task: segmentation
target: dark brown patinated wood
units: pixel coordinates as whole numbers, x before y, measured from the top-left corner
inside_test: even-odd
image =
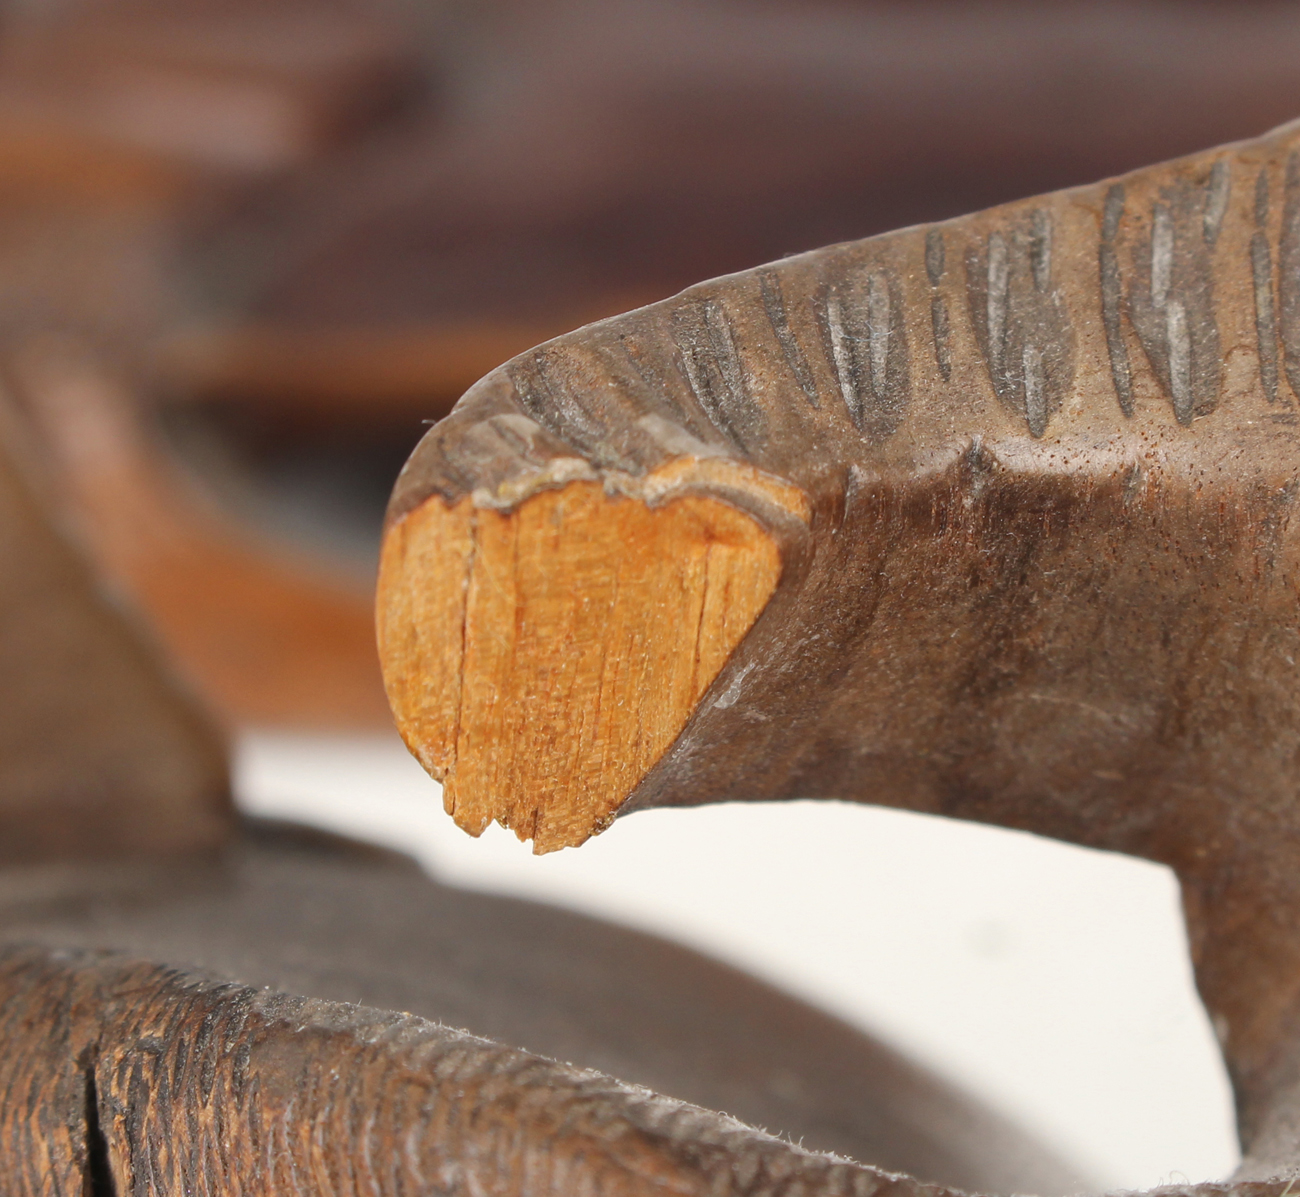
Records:
[[[947,1190],[811,1153],[720,1115],[409,1016],[241,987],[128,958],[18,948],[0,956],[0,1032],[7,1048],[0,1062],[0,1147],[9,1192],[18,1197],[56,1192],[107,1195],[319,1195],[489,1193],[529,1195],[707,1193],[759,1195],[805,1192],[862,1197],[941,1197]]]
[[[1267,136],[1090,186],[1005,206],[959,220],[837,246],[697,286],[675,298],[553,341],[489,375],[423,441],[400,478],[390,512],[391,567],[380,593],[384,654],[409,740],[419,754],[428,722],[415,686],[422,643],[403,622],[405,597],[441,583],[399,547],[413,519],[469,519],[466,577],[476,595],[474,536],[504,514],[521,521],[538,495],[597,484],[617,503],[665,511],[684,493],[743,509],[780,547],[782,574],[772,598],[656,763],[608,811],[728,800],[820,796],[882,803],[1003,824],[1170,864],[1182,882],[1197,976],[1236,1083],[1248,1178],[1293,1175],[1300,1153],[1300,810],[1296,765],[1300,741],[1300,538],[1291,519],[1300,478],[1300,131],[1291,125]],[[455,793],[459,746],[516,761],[535,808],[529,830],[550,848],[600,829],[604,807],[574,823],[566,774],[547,774],[535,747],[578,734],[561,719],[522,742],[475,740],[477,729],[458,726],[437,766]],[[650,484],[685,460],[714,469],[664,498]],[[809,505],[806,520],[768,499],[776,487],[795,487]],[[504,800],[487,793],[463,795],[465,808]]]
[[[584,1191],[605,1177],[609,1193],[641,1192],[647,1176],[666,1169],[688,1191],[727,1175],[736,1193],[762,1187],[762,1169],[848,1185],[846,1192],[890,1187],[875,1170],[827,1164],[717,1116],[651,1095],[655,1091],[733,1115],[805,1146],[974,1191],[1068,1193],[1086,1185],[1011,1127],[865,1036],[727,967],[664,941],[545,906],[440,886],[403,858],[289,828],[254,825],[219,863],[0,871],[0,915],[13,948],[0,966],[0,1093],[31,1095],[0,1103],[0,1178],[40,1172],[48,1155],[76,1176],[79,1143],[97,1126],[121,1194],[202,1192],[361,1193],[533,1193],[549,1174],[560,1191]],[[584,1119],[614,1141],[566,1164]],[[644,1142],[638,1110],[664,1115],[663,1133]],[[182,1159],[193,1172],[188,1189],[176,1176]],[[700,1156],[699,1139],[718,1141]]]

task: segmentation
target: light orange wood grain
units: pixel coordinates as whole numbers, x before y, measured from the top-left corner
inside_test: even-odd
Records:
[[[686,494],[654,508],[640,499],[607,494],[598,483],[581,481],[537,493],[509,513],[433,498],[398,522],[386,540],[380,578],[379,636],[390,701],[411,750],[444,785],[445,805],[462,828],[477,835],[495,818],[544,852],[579,843],[608,825],[619,805],[680,732],[692,710],[774,591],[782,567],[776,543],[752,517],[719,500]]]

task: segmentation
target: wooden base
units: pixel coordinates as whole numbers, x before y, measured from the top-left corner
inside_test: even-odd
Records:
[[[52,870],[0,868],[0,912],[11,944],[0,954],[0,1182],[7,1197],[65,1194],[339,1195],[501,1194],[505,1197],[801,1192],[886,1197],[955,1197],[955,1192],[1066,1194],[1088,1186],[1024,1134],[864,1034],[717,962],[653,937],[546,906],[438,885],[405,858],[298,829],[254,824],[220,861]]]

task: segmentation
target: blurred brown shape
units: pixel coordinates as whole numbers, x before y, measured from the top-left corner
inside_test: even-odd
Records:
[[[82,351],[56,341],[29,344],[13,355],[9,369],[59,472],[60,487],[84,530],[93,557],[105,575],[116,580],[153,620],[158,637],[215,707],[229,719],[271,724],[291,722],[322,726],[379,725],[389,717],[378,675],[368,598],[363,586],[347,587],[315,562],[268,543],[208,504],[166,455],[154,446],[129,393]]]
[[[376,325],[350,324],[335,328],[280,326],[270,322],[222,328],[202,327],[183,331],[159,345],[152,363],[158,380],[174,392],[233,406],[257,405],[306,422],[355,423],[368,416],[416,427],[427,415],[442,416],[456,397],[497,364],[574,327],[639,305],[640,296],[610,296],[605,304],[583,316],[576,310],[521,318],[491,317],[441,323]]]
[[[232,829],[224,744],[129,620],[113,607],[81,559],[51,519],[39,482],[22,467],[28,457],[22,427],[6,396],[0,395],[0,684],[5,716],[0,722],[0,863],[32,862],[50,859],[185,853],[216,848]]]
[[[352,8],[291,0],[287,3],[149,3],[42,5],[11,12],[0,56],[0,155],[9,160],[9,146],[41,145],[52,162],[62,149],[71,172],[50,179],[67,187],[98,172],[75,169],[85,151],[97,146],[122,156],[161,156],[192,168],[241,173],[270,171],[309,161],[393,108],[413,82],[410,57],[401,48],[400,32],[378,6]],[[22,166],[21,148],[4,167]]]
[[[324,344],[312,376],[333,359],[330,335],[393,327],[467,330],[508,320],[550,327],[663,297],[694,282],[809,249],[1103,177],[1210,145],[1260,133],[1300,112],[1300,12],[1285,4],[989,3],[736,3],[723,0],[554,0],[480,5],[446,29],[440,51],[448,65],[436,112],[419,113],[390,135],[362,140],[270,187],[214,240],[213,253],[255,243],[262,249],[240,308],[259,344],[311,334]],[[451,358],[423,378],[430,415],[439,414],[464,386]],[[241,341],[231,340],[232,360],[244,363],[246,390],[255,385]],[[275,390],[283,395],[288,377],[275,371]]]
[[[130,362],[185,306],[186,279],[172,264],[196,213],[269,173],[310,160],[394,109],[414,82],[413,60],[381,12],[316,5],[142,5],[48,7],[13,15],[0,58],[0,304],[12,381],[33,420],[58,496],[85,536],[98,568],[143,610],[182,669],[227,721],[329,726],[382,725],[388,720],[377,675],[367,588],[329,563],[288,551],[223,513],[176,461],[152,424],[145,379]]]

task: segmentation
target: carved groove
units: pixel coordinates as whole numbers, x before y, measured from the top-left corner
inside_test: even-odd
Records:
[[[1033,213],[1033,230],[1030,242],[1030,257],[1035,288],[1040,291],[1046,291],[1050,284],[1051,258],[1051,240],[1052,232],[1050,220],[1046,212],[1040,209]]]
[[[945,382],[950,381],[952,366],[950,343],[951,332],[947,307],[942,296],[934,296],[931,301],[931,319],[936,361],[942,378]]]
[[[829,338],[831,359],[846,409],[860,428],[861,424],[858,396],[862,384],[856,374],[856,362],[850,351],[844,328],[844,323],[838,296],[832,295],[826,300],[824,322]]]
[[[819,308],[827,351],[846,409],[856,428],[874,442],[892,435],[905,416],[910,397],[910,364],[903,307],[894,276],[885,270],[865,268],[851,273],[837,286],[825,290]]]
[[[944,381],[950,381],[952,367],[950,338],[951,334],[949,317],[946,301],[938,289],[945,272],[945,246],[942,232],[933,228],[927,234],[925,248],[925,261],[927,274],[932,290],[930,309],[932,334],[936,364]]]
[[[1268,401],[1271,405],[1278,401],[1277,330],[1274,310],[1272,264],[1271,251],[1265,231],[1269,212],[1268,178],[1266,169],[1260,169],[1256,183],[1254,214],[1257,228],[1252,237],[1250,247],[1258,351],[1261,381]]]
[[[1215,314],[1210,249],[1205,236],[1205,200],[1203,189],[1184,179],[1167,188],[1152,206],[1149,233],[1134,255],[1135,274],[1129,293],[1129,315],[1158,382],[1170,400],[1177,420],[1186,427],[1195,417],[1207,415],[1217,407],[1221,386],[1220,338]]]
[[[817,387],[811,370],[796,337],[790,327],[779,280],[772,270],[763,270],[758,274],[764,307],[785,359],[807,399],[814,408],[819,406]]]
[[[1121,305],[1122,287],[1119,266],[1114,243],[1124,211],[1125,195],[1123,184],[1115,184],[1109,188],[1105,201],[1101,242],[1099,249],[1099,266],[1103,321],[1112,380],[1120,409],[1125,416],[1131,417],[1134,412],[1131,369],[1121,327]]]
[[[510,364],[508,374],[521,407],[540,425],[579,451],[608,466],[624,464],[608,443],[605,429],[601,421],[594,418],[574,399],[563,379],[550,370],[546,352],[538,352]]]
[[[1074,370],[1073,332],[1064,305],[1051,284],[1051,254],[1052,228],[1050,212],[1037,208],[1024,221],[988,235],[982,256],[976,248],[967,253],[967,280],[972,323],[996,395],[1008,408],[1024,418],[1032,437],[1042,437],[1072,381]]]
[[[1287,158],[1284,186],[1282,231],[1279,248],[1279,322],[1283,349],[1285,373],[1293,395],[1300,399],[1300,152],[1293,151]]]
[[[674,338],[679,351],[679,363],[693,393],[710,422],[731,441],[746,451],[754,449],[762,440],[766,431],[766,416],[749,395],[744,368],[740,360],[729,321],[722,307],[711,298],[682,307],[673,317]]]
[[[1027,422],[1033,435],[1041,436],[1046,429],[1047,414],[1042,362],[1042,355],[1036,346],[1026,345],[1023,350],[1022,357]]]
[[[930,286],[935,287],[939,286],[945,271],[945,245],[942,232],[937,229],[932,229],[927,233],[925,245],[925,263]]]
[[[1226,159],[1219,159],[1212,168],[1206,190],[1202,224],[1204,240],[1209,247],[1213,248],[1217,241],[1227,209],[1230,192],[1231,178],[1229,165]]]
[[[990,236],[988,243],[986,313],[989,346],[988,353],[990,363],[999,373],[1003,368],[1006,334],[1006,314],[1008,302],[1009,278],[1006,244],[1002,237],[996,233]]]
[[[1193,414],[1193,394],[1191,374],[1191,347],[1185,311],[1182,304],[1176,301],[1166,303],[1166,338],[1170,384],[1176,418],[1183,424],[1190,424]]]

